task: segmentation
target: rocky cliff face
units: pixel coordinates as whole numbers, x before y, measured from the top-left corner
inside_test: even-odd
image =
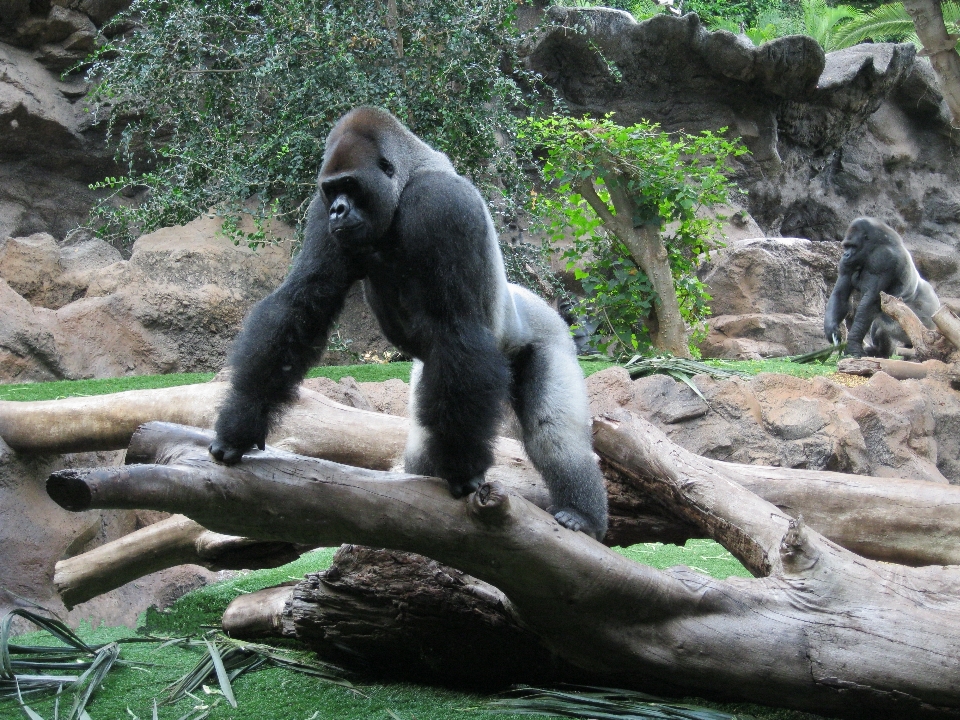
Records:
[[[61,79],[42,65],[30,52],[0,42],[0,238],[28,236],[40,232],[47,233],[60,240],[85,221],[90,208],[103,193],[90,190],[88,186],[108,175],[122,174],[112,158],[112,151],[107,145],[104,130],[98,126],[83,99],[87,90],[86,84],[76,78]]]
[[[623,125],[649,118],[669,131],[729,128],[730,133],[741,137],[751,152],[737,167],[736,179],[746,193],[741,202],[768,237],[784,236],[832,243],[841,239],[850,221],[864,214],[880,218],[903,235],[921,273],[932,282],[942,298],[960,297],[960,182],[956,140],[950,130],[948,112],[928,61],[907,44],[866,44],[825,55],[813,39],[801,36],[784,37],[759,47],[726,31],[709,32],[695,15],[657,17],[639,24],[621,10],[551,8],[528,50],[526,62],[556,88],[574,113],[613,113]],[[763,304],[780,304],[785,296],[779,287],[766,285],[752,313],[767,316]],[[791,353],[813,349],[800,345],[789,347]],[[813,299],[810,307],[818,307],[823,300]],[[712,295],[724,302],[716,287]]]

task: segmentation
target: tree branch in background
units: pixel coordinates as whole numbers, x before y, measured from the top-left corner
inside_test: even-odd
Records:
[[[904,8],[913,20],[917,35],[923,46],[922,54],[929,56],[933,67],[939,81],[940,88],[950,110],[954,128],[960,128],[960,56],[955,49],[960,36],[948,34],[944,21],[941,0],[903,0]]]

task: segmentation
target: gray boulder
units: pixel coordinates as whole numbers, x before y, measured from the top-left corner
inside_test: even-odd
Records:
[[[826,345],[823,335],[823,319],[826,303],[836,279],[841,247],[837,244],[794,238],[754,238],[730,242],[699,269],[699,275],[713,299],[711,303],[712,316],[708,321],[709,336],[699,346],[705,357],[744,359],[790,355],[810,352]]]
[[[898,381],[881,372],[857,387],[847,387],[824,377],[805,379],[784,375],[762,374],[749,379],[715,380],[703,375],[692,379],[706,399],[699,398],[688,386],[662,374],[631,381],[624,368],[609,368],[586,379],[593,415],[625,407],[658,425],[671,439],[697,455],[733,462],[909,478],[960,484],[960,466],[957,461],[957,428],[960,421],[960,397],[945,383],[935,380]]]

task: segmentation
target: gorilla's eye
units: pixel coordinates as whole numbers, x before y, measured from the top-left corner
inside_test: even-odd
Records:
[[[379,167],[388,177],[392,178],[395,173],[395,169],[392,163],[391,163],[385,158],[381,158],[378,162]]]

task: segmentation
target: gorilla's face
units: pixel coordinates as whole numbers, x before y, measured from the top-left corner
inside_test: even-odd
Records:
[[[337,126],[328,139],[326,156],[319,175],[319,185],[328,214],[329,228],[338,239],[359,245],[375,245],[391,225],[400,193],[397,181],[395,165],[374,135],[363,132],[363,128],[341,128]]]
[[[870,228],[863,218],[851,224],[841,244],[843,251],[841,259],[841,266],[848,269],[853,269],[864,265]]]

